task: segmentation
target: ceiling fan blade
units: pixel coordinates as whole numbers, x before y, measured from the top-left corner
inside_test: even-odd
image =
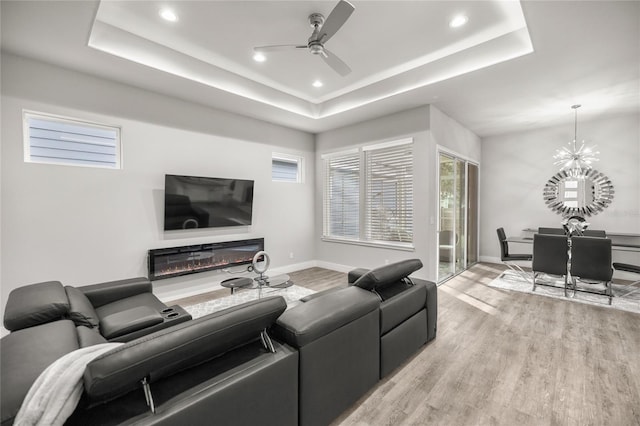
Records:
[[[265,46],[255,47],[252,49],[256,52],[260,52],[277,51],[295,49],[307,49],[308,45],[268,45],[270,46]]]
[[[330,39],[343,25],[354,11],[354,6],[346,0],[340,0],[340,2],[336,5],[327,18],[321,28],[318,38],[323,44]]]
[[[335,71],[343,77],[351,73],[350,67],[334,54],[325,48],[324,50],[324,54],[320,55],[325,62]]]

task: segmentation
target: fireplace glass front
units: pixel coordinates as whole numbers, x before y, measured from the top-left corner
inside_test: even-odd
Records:
[[[148,255],[148,271],[150,280],[158,280],[178,276],[252,263],[253,258],[257,252],[264,250],[264,238],[225,242],[204,244],[149,250]]]

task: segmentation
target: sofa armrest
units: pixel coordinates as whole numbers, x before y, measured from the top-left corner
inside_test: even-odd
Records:
[[[100,325],[101,334],[107,339],[112,339],[143,329],[150,327],[163,322],[163,316],[158,312],[147,306],[140,306],[129,309],[109,315],[103,318]]]
[[[138,277],[136,278],[126,279],[78,287],[76,287],[84,293],[95,308],[111,303],[115,301],[137,295],[143,293],[152,293],[152,284],[146,277]]]
[[[374,293],[355,287],[348,287],[325,293],[323,296],[308,301],[290,309],[279,317],[273,329],[274,335],[288,344],[297,348],[304,346],[361,317],[372,311],[379,309],[380,300]]]
[[[8,330],[13,331],[61,319],[69,312],[69,301],[63,286],[59,281],[50,281],[19,287],[11,291],[8,298],[4,316],[4,327]]]

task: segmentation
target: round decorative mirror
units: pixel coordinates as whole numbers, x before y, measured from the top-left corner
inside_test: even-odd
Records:
[[[548,207],[557,213],[566,217],[573,216],[590,216],[599,213],[613,201],[614,190],[611,180],[604,174],[594,169],[572,169],[560,171],[547,181],[543,191],[544,200]]]

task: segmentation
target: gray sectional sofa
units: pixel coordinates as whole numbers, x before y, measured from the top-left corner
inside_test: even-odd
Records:
[[[264,298],[193,320],[179,307],[167,307],[156,299],[143,278],[68,290],[54,282],[21,287],[9,296],[4,325],[12,332],[0,342],[2,426],[12,424],[30,386],[44,369],[55,360],[77,349],[111,341],[123,342],[88,363],[82,377],[84,392],[75,410],[65,423],[71,425],[161,424],[280,425],[327,425],[355,402],[380,380],[436,335],[437,293],[433,283],[407,277],[421,265],[416,259],[368,271],[360,269],[349,274],[350,285],[306,297],[302,303],[288,310],[281,296]],[[160,324],[155,312],[164,319]]]

